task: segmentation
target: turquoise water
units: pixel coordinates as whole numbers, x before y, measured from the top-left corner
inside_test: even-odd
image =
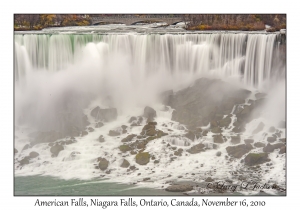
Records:
[[[103,180],[91,180],[87,181],[79,180],[64,180],[51,177],[47,176],[24,176],[19,177],[15,177],[14,182],[14,195],[18,196],[37,195],[62,196],[66,195],[83,196],[113,195],[118,196],[125,195],[123,196],[140,195],[149,195],[153,196],[160,195],[158,196],[167,195],[175,195],[173,196],[184,195],[181,193],[173,193],[162,190],[157,189],[145,188],[138,188],[133,185],[120,184],[116,183],[107,182],[103,182]]]

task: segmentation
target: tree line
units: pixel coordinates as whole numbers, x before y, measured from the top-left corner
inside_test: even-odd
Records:
[[[275,31],[286,28],[286,14],[188,14],[183,16],[183,20],[187,22],[187,29],[194,30],[246,30],[244,31],[253,30],[265,30],[265,25],[269,25],[270,27],[267,31]]]
[[[181,16],[183,21],[187,23],[186,29],[191,30],[254,30],[264,30],[266,25],[270,25],[269,31],[275,31],[286,28],[286,14],[179,14],[172,14],[168,15],[164,14],[164,16]],[[122,14],[14,14],[14,26],[15,30],[39,30],[43,28],[50,27],[73,26],[80,26],[91,25],[91,17],[118,16],[122,16]],[[123,14],[125,15],[138,16],[152,16],[154,17],[160,14]]]
[[[14,29],[17,30],[38,30],[49,27],[53,27],[72,26],[81,26],[90,25],[90,19],[88,15],[70,14],[15,14],[14,17]]]

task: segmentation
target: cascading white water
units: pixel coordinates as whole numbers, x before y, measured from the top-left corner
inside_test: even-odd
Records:
[[[107,34],[103,35],[95,34],[33,34],[15,34],[15,119],[16,125],[26,124],[36,130],[43,131],[56,130],[61,126],[60,119],[73,114],[74,121],[80,118],[83,109],[93,127],[96,122],[89,116],[91,109],[97,106],[104,108],[113,107],[118,109],[118,120],[108,123],[85,136],[76,137],[78,142],[68,146],[61,152],[57,158],[52,158],[49,146],[45,144],[38,144],[32,149],[22,151],[17,158],[21,159],[32,151],[40,152],[40,159],[15,173],[23,175],[40,174],[58,176],[66,179],[73,178],[89,179],[105,172],[96,172],[93,164],[95,159],[101,156],[106,157],[109,161],[112,172],[109,176],[115,180],[127,183],[142,177],[153,176],[154,183],[150,186],[158,185],[162,177],[167,177],[170,173],[180,175],[187,170],[191,173],[198,169],[200,164],[204,165],[202,171],[209,172],[213,168],[222,169],[230,171],[240,163],[234,163],[228,166],[225,159],[216,159],[215,150],[206,151],[202,156],[179,156],[176,162],[169,163],[168,158],[174,151],[163,146],[167,144],[185,149],[196,145],[200,140],[191,141],[185,138],[176,138],[184,135],[186,131],[184,126],[171,120],[172,110],[167,110],[156,103],[161,92],[172,89],[176,91],[191,85],[194,80],[202,76],[209,77],[227,79],[245,87],[264,91],[267,84],[277,77],[284,75],[285,70],[279,55],[278,34],[226,33],[215,32],[200,34]],[[147,145],[147,150],[160,159],[160,163],[156,165],[150,163],[146,166],[139,166],[142,176],[138,177],[135,173],[128,174],[125,169],[119,167],[125,157],[119,151],[120,141],[126,134],[117,139],[108,135],[110,130],[128,124],[129,116],[140,116],[145,106],[153,106],[157,111],[158,129],[175,134],[158,140],[152,141]],[[264,132],[276,121],[284,120],[284,84],[280,82],[280,87],[276,88],[268,94],[274,99],[267,104],[267,108],[270,112],[265,117],[247,125],[246,130],[252,132],[261,120],[266,124]],[[29,140],[28,136],[23,135],[23,130],[19,129],[17,133],[16,148],[20,151]],[[212,133],[202,139],[203,143],[212,145]],[[141,127],[131,127],[129,133],[139,135]],[[219,150],[226,154],[225,147],[231,144],[227,141]],[[135,164],[134,156],[125,156],[130,163]],[[100,135],[105,135],[105,143],[99,143],[98,139]],[[223,178],[229,175],[221,171],[216,174]],[[151,174],[154,169],[158,175]],[[228,134],[229,130],[225,130],[223,134]],[[253,138],[261,138],[260,134]],[[246,133],[245,138],[251,136]],[[276,103],[277,107],[272,106]]]
[[[211,73],[224,77],[238,77],[245,83],[253,86],[260,87],[264,81],[268,80],[272,77],[273,62],[278,49],[277,34],[243,34],[245,33],[231,34],[217,33],[215,34],[190,34],[180,35],[168,34],[134,35],[130,34],[122,35],[15,35],[15,56],[17,65],[15,66],[16,80],[22,75],[29,71],[29,64],[35,69],[46,69],[50,71],[55,71],[66,69],[69,65],[78,63],[86,57],[83,53],[84,47],[91,51],[96,47],[97,49],[92,56],[103,55],[102,50],[107,51],[106,56],[111,57],[116,63],[118,58],[113,56],[119,55],[127,59],[129,65],[133,68],[134,74],[141,74],[143,75],[159,71],[176,74],[176,72],[186,71],[193,74],[201,75]],[[99,62],[95,60],[92,62]]]

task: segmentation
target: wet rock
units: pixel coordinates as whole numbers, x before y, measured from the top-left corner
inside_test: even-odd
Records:
[[[168,186],[165,190],[169,192],[185,192],[193,190],[193,186],[189,185],[170,185],[172,186]]]
[[[245,159],[245,165],[252,166],[262,164],[270,161],[270,159],[268,157],[268,153],[250,153],[245,157],[244,161]]]
[[[95,131],[94,130],[92,127],[88,127],[88,131],[91,132]]]
[[[21,166],[28,164],[29,164],[29,160],[30,158],[31,157],[27,156],[25,157],[20,161],[19,162]]]
[[[221,134],[219,135],[213,135],[214,143],[219,143],[217,144],[224,143],[224,140],[222,135]]]
[[[154,164],[158,164],[159,162],[159,160],[155,160],[154,163]]]
[[[56,144],[50,148],[50,152],[51,152],[53,157],[57,157],[60,152],[60,151],[64,150],[64,147],[62,145]]]
[[[120,167],[124,168],[128,168],[130,165],[130,163],[125,159],[124,159]]]
[[[131,134],[129,135],[125,138],[120,141],[122,142],[127,142],[132,141],[132,139],[138,135],[135,134]]]
[[[231,116],[233,115],[229,115],[227,116],[223,119],[219,121],[219,126],[221,127],[225,127],[226,128],[230,125],[231,121]]]
[[[181,149],[179,149],[176,151],[174,153],[175,156],[182,156],[183,149],[179,148]]]
[[[150,157],[149,153],[148,152],[144,152],[142,153],[138,153],[135,158],[136,159],[136,163],[140,164],[141,165],[145,165],[149,163]]]
[[[231,136],[231,143],[236,144],[240,143],[241,139],[240,141],[240,136]]]
[[[274,128],[276,127],[272,126],[269,128],[269,132],[274,133],[276,129]]]
[[[222,133],[222,129],[219,127],[215,127],[211,129],[211,132],[214,133]]]
[[[146,177],[148,178],[144,178],[143,181],[148,181],[152,178]]]
[[[130,151],[131,156],[132,155],[136,155],[138,153],[135,151]]]
[[[138,120],[137,119],[135,116],[132,116],[129,120],[129,121],[127,122],[132,123]]]
[[[286,138],[282,138],[278,140],[282,141],[280,142],[286,143]]]
[[[30,152],[29,157],[31,158],[35,158],[39,156],[39,153],[38,153],[34,151],[32,152]]]
[[[120,134],[120,132],[115,130],[110,130],[108,135],[111,136],[119,136]]]
[[[130,166],[129,169],[131,170],[135,170],[138,169],[134,166]]]
[[[88,132],[86,131],[82,131],[81,133],[81,137],[82,136],[88,135]]]
[[[284,146],[280,148],[279,154],[283,154],[286,153],[286,146]]]
[[[98,106],[94,108],[91,112],[91,117],[92,115],[95,119],[96,120],[100,120],[106,122],[110,122],[117,119],[117,109],[115,108],[102,109]]]
[[[221,156],[221,152],[219,150],[216,154],[216,156]]]
[[[151,122],[153,123],[149,122],[148,124],[144,126],[141,133],[139,134],[149,136],[154,136],[158,133],[157,132],[155,129],[155,123]]]
[[[148,106],[147,105],[144,109],[144,113],[143,116],[146,117],[148,122],[149,122],[153,121],[156,116],[156,111],[152,108]]]
[[[205,182],[213,182],[215,180],[210,177],[209,176],[206,180],[205,178]]]
[[[267,94],[263,93],[256,93],[255,95],[256,99],[259,99],[264,98],[268,95]]]
[[[265,147],[265,144],[261,142],[256,142],[255,141],[254,146],[258,148]]]
[[[205,150],[203,149],[205,146],[205,145],[200,143],[200,144],[195,145],[186,151],[190,153],[190,154],[194,154],[199,153]]]
[[[262,122],[260,122],[260,123],[257,127],[252,133],[252,134],[256,134],[263,130],[263,129],[265,126],[266,125]]]
[[[129,146],[127,145],[122,145],[118,147],[120,148],[119,149],[124,153],[131,150],[133,149]]]
[[[241,145],[233,146],[228,146],[226,149],[227,153],[232,156],[236,158],[240,158],[244,155],[252,150],[254,148],[249,144],[239,144]]]
[[[199,132],[187,131],[189,132],[185,134],[185,138],[186,137],[191,140],[194,141],[196,137],[197,140],[201,135],[201,131]]]
[[[15,147],[14,150],[14,154],[18,153],[18,151]]]
[[[23,148],[22,151],[26,150],[32,147],[31,146],[30,144],[26,144]]]
[[[109,162],[104,158],[98,158],[99,164],[98,165],[99,169],[101,169],[103,171],[107,169],[109,164]]]
[[[286,145],[282,144],[284,143],[280,143],[274,144],[273,145],[269,143],[268,144],[265,148],[264,146],[263,150],[264,152],[269,153],[273,152],[275,149],[278,149]]]
[[[252,139],[246,139],[244,140],[245,144],[249,144],[254,143],[254,140]]]
[[[160,137],[165,136],[169,134],[167,133],[166,133],[160,130],[157,130],[157,135],[156,133],[157,137],[158,138],[162,138]]]
[[[276,138],[274,137],[268,137],[267,140],[269,143],[272,143],[276,141]]]
[[[100,135],[98,139],[98,141],[102,143],[106,141],[105,140],[103,136],[104,135]]]
[[[95,128],[99,128],[105,125],[103,124],[105,123],[99,122],[97,122],[95,126]]]

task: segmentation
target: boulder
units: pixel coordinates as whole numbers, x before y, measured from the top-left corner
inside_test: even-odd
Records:
[[[256,129],[252,132],[252,134],[256,134],[263,130],[263,129],[265,125],[263,122],[260,122]]]
[[[276,149],[278,149],[286,145],[282,144],[284,143],[279,143],[275,144],[271,145],[273,144],[268,143],[268,145],[263,148],[263,151],[267,153],[271,153],[272,152]]]
[[[215,180],[210,177],[209,176],[206,180],[205,178],[205,182],[213,182]]]
[[[213,127],[211,130],[212,133],[222,133],[222,129],[219,127]]]
[[[105,125],[103,124],[105,123],[99,122],[97,122],[95,126],[95,128],[99,128]]]
[[[51,152],[53,157],[54,157],[58,156],[59,152],[65,149],[64,148],[62,145],[56,144],[50,148],[50,152]]]
[[[102,109],[98,106],[94,108],[91,112],[91,116],[95,118],[95,120],[100,120],[106,122],[110,122],[117,119],[117,109],[115,108]]]
[[[133,149],[129,146],[127,145],[122,145],[118,147],[120,148],[119,149],[124,153],[131,150]]]
[[[263,93],[256,93],[255,95],[256,99],[259,99],[264,98],[268,95],[267,94]]]
[[[267,140],[269,143],[272,143],[276,141],[276,137],[268,137]]]
[[[92,127],[88,127],[88,131],[91,132],[95,131],[94,130]]]
[[[199,153],[205,150],[203,149],[205,146],[205,145],[200,143],[198,144],[193,146],[189,149],[186,151],[190,153],[190,154],[194,154]]]
[[[130,165],[130,163],[125,159],[124,159],[120,167],[124,168],[128,168]]]
[[[120,141],[122,142],[127,142],[132,141],[132,139],[138,135],[135,134],[131,134],[129,135],[125,138]]]
[[[219,151],[216,153],[216,156],[219,156],[217,157],[221,156],[222,153]]]
[[[254,146],[258,148],[265,147],[265,144],[261,142],[256,142],[255,141]]]
[[[276,127],[272,126],[269,128],[269,132],[272,133],[274,133],[276,129],[274,128]]]
[[[138,120],[137,119],[135,116],[132,116],[129,120],[129,121],[127,122],[132,123]]]
[[[254,143],[254,140],[252,139],[246,139],[244,140],[245,144],[249,144]]]
[[[29,164],[29,160],[30,158],[31,157],[27,156],[25,157],[20,161],[19,162],[21,166],[28,164]]]
[[[118,131],[114,130],[110,130],[108,135],[111,136],[119,136],[121,133]]]
[[[236,158],[240,158],[244,155],[252,150],[254,148],[249,144],[239,144],[241,145],[233,146],[228,146],[226,149],[227,153],[232,156]]]
[[[221,127],[225,127],[226,128],[230,125],[231,121],[231,116],[233,115],[229,115],[227,116],[223,119],[219,121],[219,126]]]
[[[82,131],[81,134],[81,136],[85,136],[89,134],[88,133],[87,131]]]
[[[154,136],[158,133],[157,132],[155,129],[155,122],[149,122],[148,124],[144,126],[141,133],[139,134],[143,135],[150,136]]]
[[[219,135],[215,135],[213,136],[214,142],[215,143],[219,143],[217,144],[224,143],[224,140],[222,135],[221,134]]]
[[[34,151],[32,152],[30,152],[29,157],[31,158],[35,158],[39,156],[39,153],[38,153]]]
[[[14,150],[14,154],[18,153],[18,151],[15,147]]]
[[[231,136],[231,143],[236,144],[240,143],[240,136],[239,135],[237,136]]]
[[[150,157],[149,153],[148,152],[144,152],[142,153],[138,153],[135,158],[136,159],[136,163],[140,164],[141,165],[145,165],[149,163]]]
[[[98,141],[102,143],[103,142],[105,142],[105,140],[103,136],[104,135],[100,135],[98,139]]]
[[[266,162],[268,162],[271,160],[268,157],[268,153],[250,153],[245,157],[244,161],[245,163],[245,165],[252,166],[262,164]]]
[[[194,141],[196,137],[197,140],[200,136],[201,138],[201,131],[199,132],[194,132],[189,130],[188,133],[185,134],[185,138],[186,137],[191,140]]]
[[[104,158],[98,158],[99,163],[98,164],[99,169],[101,169],[103,171],[107,169],[109,164],[109,162]]]
[[[193,190],[193,186],[189,185],[170,185],[172,186],[168,186],[165,190],[169,192],[185,192]]]
[[[279,154],[283,154],[286,153],[286,146],[284,146],[280,148]]]
[[[183,149],[179,148],[181,149],[179,149],[176,151],[174,153],[175,156],[182,156]]]
[[[147,105],[144,109],[144,113],[143,116],[146,117],[148,122],[149,122],[153,121],[156,116],[156,111],[152,108],[148,106]]]

